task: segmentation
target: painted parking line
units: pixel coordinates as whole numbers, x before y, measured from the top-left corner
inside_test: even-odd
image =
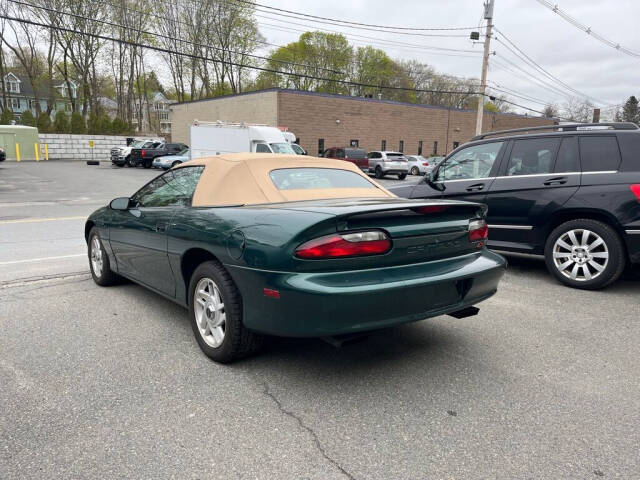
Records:
[[[59,217],[41,218],[31,218],[8,220],[0,220],[0,224],[8,224],[31,223],[48,222],[61,221],[65,221],[85,219],[87,218],[87,214],[82,216]]]
[[[44,262],[50,260],[66,259],[68,258],[83,257],[87,255],[85,252],[80,254],[76,254],[59,256],[55,256],[38,258],[28,259],[9,261],[0,262],[0,265],[9,265],[25,263],[40,262]]]

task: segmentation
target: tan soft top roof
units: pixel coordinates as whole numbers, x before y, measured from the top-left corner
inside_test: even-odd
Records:
[[[198,159],[183,163],[178,168],[201,165],[206,166],[194,193],[192,206],[212,206],[271,203],[316,199],[357,197],[394,198],[394,195],[371,179],[352,163],[346,161],[294,155],[250,153],[236,153]],[[306,168],[327,168],[351,171],[367,179],[375,188],[334,188],[278,190],[268,174],[273,170],[287,168]]]

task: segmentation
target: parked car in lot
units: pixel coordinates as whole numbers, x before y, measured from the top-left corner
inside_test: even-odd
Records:
[[[347,161],[352,163],[364,171],[368,171],[369,165],[366,151],[362,148],[344,147],[332,147],[327,149],[323,153],[321,157]]]
[[[640,128],[631,123],[561,125],[493,132],[479,136],[454,151],[421,184],[391,189],[398,195],[414,199],[440,198],[473,201],[487,204],[489,208],[488,220],[491,231],[489,246],[499,250],[544,255],[548,269],[560,282],[575,288],[595,289],[607,286],[619,277],[626,265],[640,262]]]
[[[174,155],[170,155],[157,157],[153,160],[152,165],[153,168],[157,168],[168,169],[190,160],[189,152],[189,148],[186,148]]]
[[[130,156],[130,162],[132,166],[142,166],[145,168],[151,168],[154,159],[161,156],[172,155],[177,154],[187,148],[189,147],[182,143],[162,143],[158,144],[156,143],[149,147],[137,148],[132,149]]]
[[[116,147],[110,150],[110,157],[112,164],[118,166],[118,167],[131,166],[130,155],[133,148],[151,148],[155,145],[161,144],[162,140],[152,139],[138,139],[133,141],[130,145],[122,147]]]
[[[404,180],[409,172],[407,159],[402,152],[386,151],[373,151],[368,153],[368,172],[374,174],[376,178],[380,179],[387,175],[397,175],[399,180]]]
[[[181,164],[149,182],[131,197],[118,198],[89,216],[85,228],[91,274],[98,285],[110,285],[122,275],[188,308],[193,332],[203,352],[216,361],[227,362],[251,352],[259,345],[261,334],[301,337],[323,337],[367,331],[446,314],[460,318],[478,313],[474,305],[494,295],[505,269],[505,259],[486,249],[486,207],[475,203],[440,200],[418,201],[399,199],[348,162],[288,155],[260,154],[232,154],[195,160]]]
[[[412,175],[424,175],[430,172],[435,166],[443,157],[434,157],[426,158],[422,156],[418,155],[408,155],[406,156],[408,163],[409,173]]]

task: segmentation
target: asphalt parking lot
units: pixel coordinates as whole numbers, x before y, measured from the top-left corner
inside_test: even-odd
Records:
[[[640,478],[640,408],[640,275],[632,271],[606,291],[590,292],[569,289],[554,282],[539,259],[509,257],[510,267],[496,296],[480,305],[480,315],[464,319],[441,317],[374,333],[354,344],[337,349],[319,340],[271,339],[260,355],[225,367],[211,362],[198,350],[184,309],[132,283],[101,289],[89,277],[83,234],[84,218],[116,196],[129,195],[159,171],[53,162],[0,164],[0,390],[0,479],[62,478],[387,479],[454,478],[545,479]]]

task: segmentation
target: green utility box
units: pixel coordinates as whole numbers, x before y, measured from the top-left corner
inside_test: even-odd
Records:
[[[20,160],[36,160],[36,148],[40,149],[39,142],[38,129],[34,127],[18,125],[0,125],[0,146],[6,151],[6,160],[18,160],[16,148],[19,149]],[[42,160],[42,155],[38,152],[39,159]]]

